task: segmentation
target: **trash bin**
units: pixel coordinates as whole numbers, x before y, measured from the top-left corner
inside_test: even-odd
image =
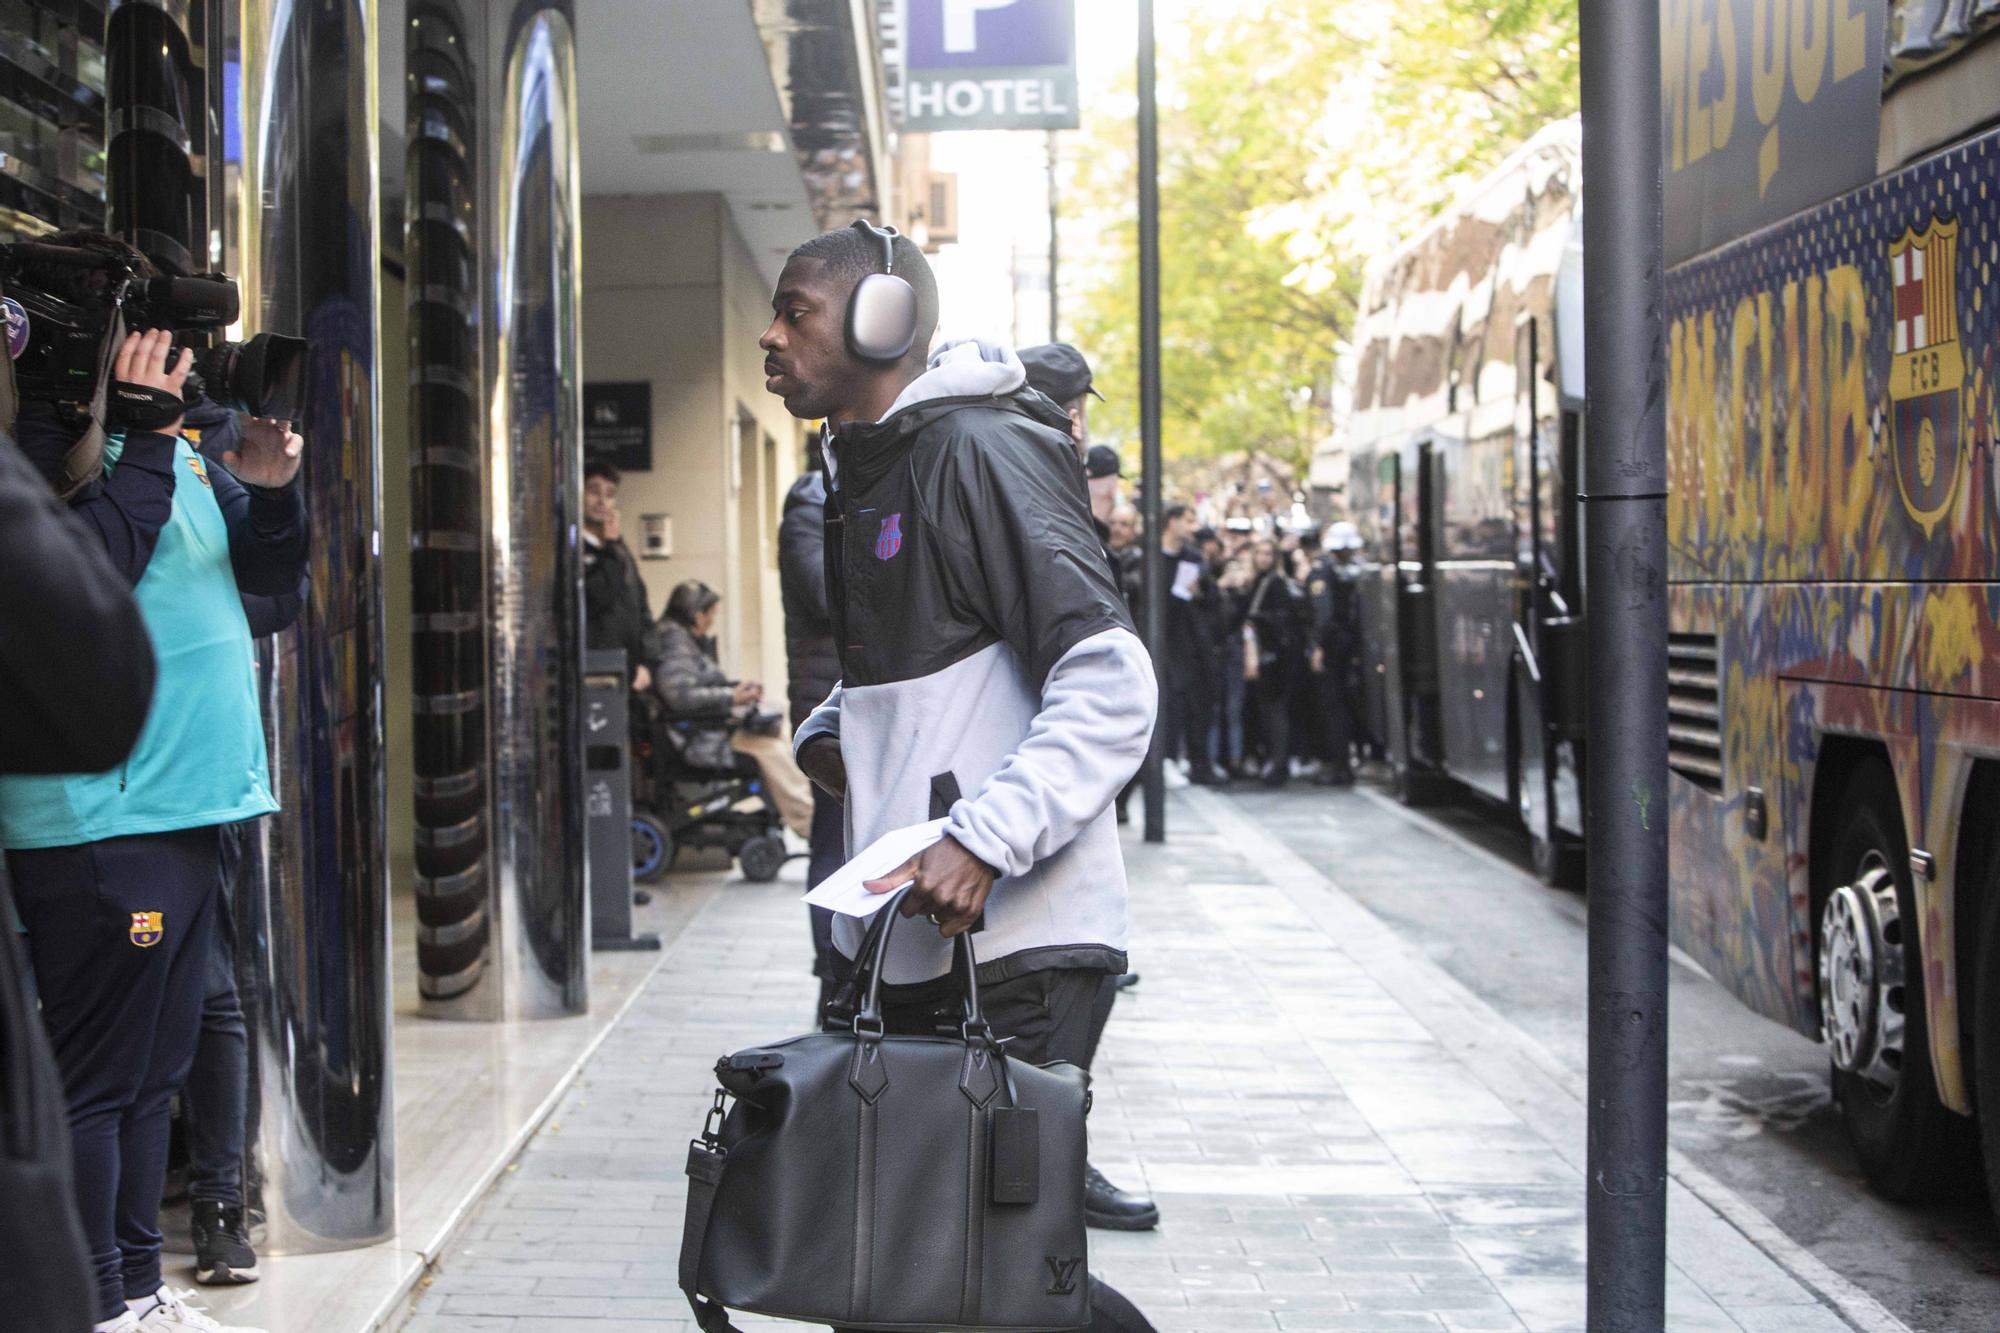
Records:
[[[632,836],[629,760],[629,697],[626,655],[622,650],[595,650],[586,654],[584,718],[587,872],[591,909],[593,949],[659,949],[658,935],[633,933]]]

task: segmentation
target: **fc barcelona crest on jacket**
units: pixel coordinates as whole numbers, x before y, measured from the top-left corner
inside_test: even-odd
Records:
[[[1934,218],[1921,232],[1909,230],[1889,248],[1893,328],[1889,384],[1891,432],[1897,483],[1906,508],[1928,535],[1945,515],[1955,495],[1963,460],[1962,394],[1965,372],[1957,308],[1956,264],[1958,223]]]
[[[132,912],[129,938],[135,946],[143,948],[153,947],[159,943],[164,935],[163,912]]]
[[[902,536],[900,528],[901,513],[890,514],[882,519],[875,545],[874,553],[878,560],[886,561],[894,557],[901,550]]]

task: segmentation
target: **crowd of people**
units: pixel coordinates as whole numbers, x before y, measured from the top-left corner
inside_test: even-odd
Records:
[[[1362,545],[1353,523],[1334,521],[1323,533],[1273,527],[1261,532],[1242,521],[1221,530],[1199,525],[1191,507],[1177,502],[1162,509],[1161,562],[1166,589],[1166,613],[1160,660],[1161,728],[1169,784],[1221,785],[1236,779],[1280,786],[1297,776],[1332,785],[1352,784],[1357,754],[1374,746],[1358,729],[1359,641],[1356,554]],[[1136,616],[1143,620],[1143,538],[1138,512],[1119,502],[1103,517],[1107,545]]]
[[[1275,516],[1231,519],[1222,530],[1201,525],[1191,505],[1175,502],[1163,508],[1160,544],[1167,597],[1164,632],[1155,666],[1160,692],[1159,730],[1170,784],[1218,785],[1244,779],[1279,787],[1297,775],[1335,786],[1352,784],[1357,749],[1373,751],[1374,741],[1358,733],[1359,639],[1356,555],[1363,544],[1352,522],[1334,521],[1324,531],[1286,525]],[[1087,359],[1075,348],[1058,342],[1020,352],[1028,385],[1062,407],[1083,468],[1093,522],[1134,620],[1144,626],[1144,532],[1139,510],[1128,501],[1118,451],[1089,440],[1088,402],[1096,393]],[[1118,802],[1118,819],[1125,820],[1130,788]]]

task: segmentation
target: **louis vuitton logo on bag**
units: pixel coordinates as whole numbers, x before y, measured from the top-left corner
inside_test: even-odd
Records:
[[[1046,1293],[1052,1296],[1070,1296],[1076,1291],[1075,1278],[1082,1262],[1081,1258],[1060,1259],[1055,1256],[1045,1256],[1045,1262],[1053,1279]]]

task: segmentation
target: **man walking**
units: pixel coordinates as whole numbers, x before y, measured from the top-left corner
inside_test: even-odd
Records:
[[[893,934],[883,973],[890,1029],[932,1033],[953,1001],[951,937],[976,928],[986,1014],[1018,1059],[1085,1062],[1092,1009],[1104,977],[1126,970],[1125,876],[1110,801],[1145,755],[1156,701],[1152,671],[1096,540],[1065,415],[1026,386],[1020,360],[1005,349],[964,342],[923,358],[938,317],[935,285],[921,252],[904,238],[890,240],[893,271],[912,287],[912,341],[893,359],[867,360],[848,316],[858,283],[886,271],[883,234],[861,224],[803,244],[784,267],[763,338],[768,387],[795,417],[824,419],[828,485],[826,567],[843,681],[797,733],[801,767],[846,802],[851,846],[933,815],[946,818],[945,835],[890,880],[913,883],[901,910],[926,916],[939,930]],[[1134,1331],[1151,1327],[1123,1296],[1092,1278],[1093,1329]],[[860,945],[860,921],[841,917],[834,935],[844,963]]]
[[[1068,416],[1068,431],[1080,459],[1088,449],[1088,407],[1091,396],[1103,401],[1103,395],[1094,388],[1092,374],[1086,358],[1074,346],[1063,343],[1051,343],[1023,349],[1019,355],[1028,386],[1052,400]]]
[[[790,724],[794,735],[839,681],[840,669],[829,611],[824,569],[824,516],[826,496],[824,465],[815,446],[808,466],[788,492],[779,531],[779,569],[787,654]],[[824,789],[814,788],[807,887],[814,888],[844,862],[844,816],[839,799]],[[813,975],[821,981],[820,1013],[831,995],[834,982],[831,910],[809,907],[814,954]]]
[[[1020,354],[1028,386],[1064,409],[1069,420],[1071,440],[1083,462],[1090,516],[1112,580],[1129,609],[1136,600],[1127,586],[1126,570],[1133,565],[1112,552],[1110,519],[1118,505],[1122,469],[1117,451],[1105,445],[1090,445],[1087,414],[1089,396],[1103,397],[1094,388],[1088,362],[1074,346],[1057,343],[1027,349]],[[1150,1230],[1158,1225],[1159,1211],[1152,1198],[1121,1189],[1093,1165],[1087,1170],[1085,1202],[1087,1225],[1112,1230]],[[1093,1002],[1083,1067],[1089,1069],[1106,1028],[1119,990],[1138,983],[1139,973],[1131,970],[1105,977]],[[1127,823],[1126,806],[1137,776],[1120,788],[1114,800],[1115,823]],[[1138,572],[1134,567],[1131,580],[1136,587]]]

